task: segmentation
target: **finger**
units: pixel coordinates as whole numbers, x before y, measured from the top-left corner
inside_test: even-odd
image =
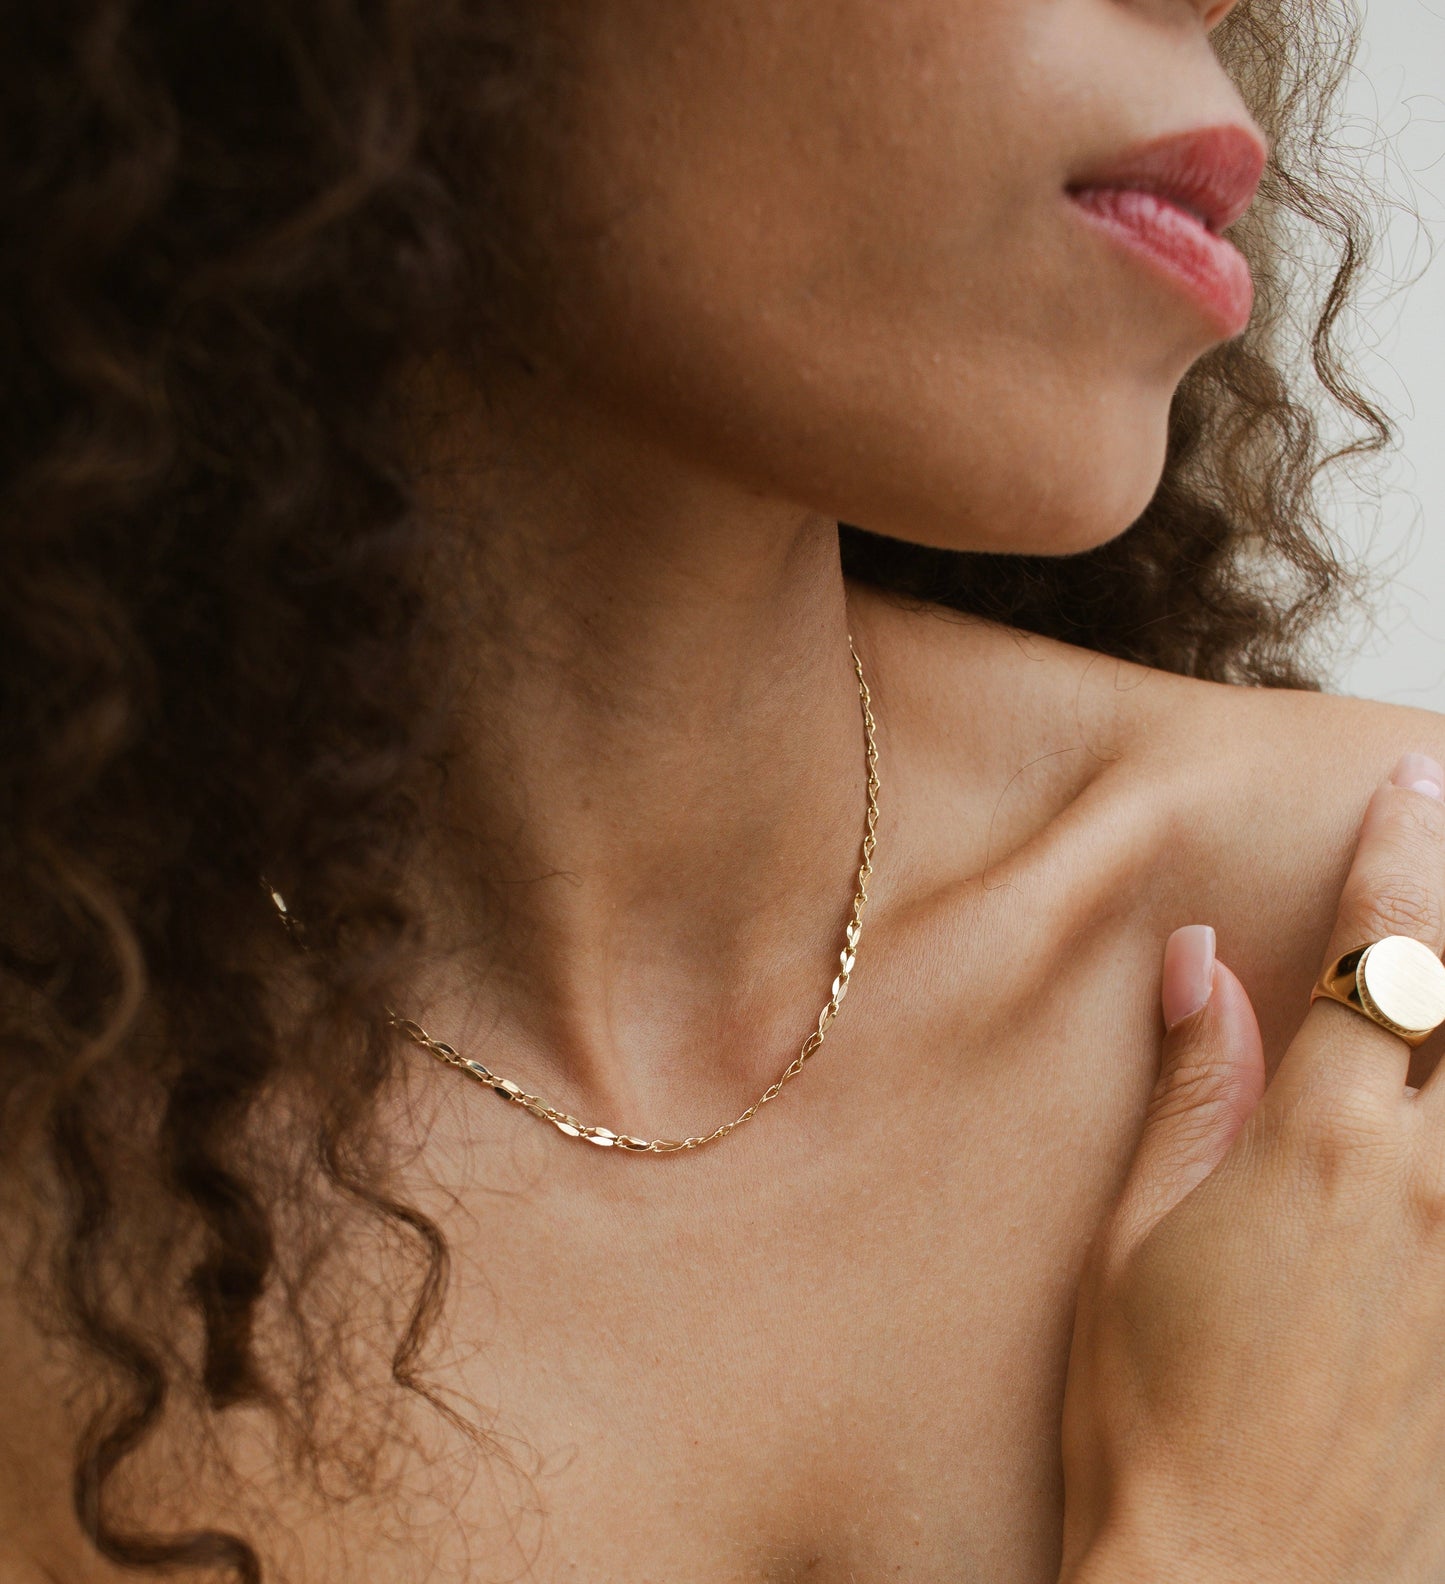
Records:
[[[1427,755],[1407,754],[1370,800],[1322,970],[1347,952],[1391,934],[1422,940],[1437,956],[1445,944],[1445,769]],[[1398,1100],[1403,1093],[1412,1049],[1406,1042],[1363,1015],[1324,997],[1313,1002],[1299,1033],[1282,1059],[1272,1086],[1283,1100],[1306,1089],[1333,1095]]]
[[[1261,1034],[1249,997],[1237,977],[1214,954],[1213,931],[1196,926],[1174,932],[1166,949],[1164,971],[1165,1032],[1160,1068],[1138,1145],[1114,1214],[1110,1240],[1111,1258],[1125,1258],[1173,1208],[1217,1168],[1266,1088]]]

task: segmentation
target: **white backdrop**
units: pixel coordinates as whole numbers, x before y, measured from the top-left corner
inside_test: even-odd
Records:
[[[1417,210],[1419,219],[1402,212],[1392,213],[1354,337],[1358,367],[1398,423],[1400,449],[1377,469],[1375,494],[1341,499],[1336,520],[1343,537],[1386,582],[1375,602],[1374,624],[1356,626],[1352,647],[1337,672],[1337,691],[1445,710],[1445,0],[1367,0],[1360,68],[1348,96],[1350,143],[1368,151],[1369,174],[1393,197]]]

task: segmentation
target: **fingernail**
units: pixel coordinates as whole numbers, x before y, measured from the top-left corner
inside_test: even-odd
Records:
[[[1200,1011],[1208,1002],[1212,993],[1216,948],[1216,931],[1209,925],[1190,925],[1178,929],[1170,936],[1165,948],[1162,987],[1163,1014],[1168,1030]]]
[[[1445,771],[1435,759],[1421,753],[1407,753],[1401,758],[1390,779],[1394,785],[1412,790],[1439,800],[1445,797]]]

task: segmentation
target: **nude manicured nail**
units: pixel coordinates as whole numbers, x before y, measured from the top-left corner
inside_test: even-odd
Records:
[[[1162,1004],[1166,1027],[1170,1028],[1201,1010],[1207,1003],[1212,993],[1216,948],[1216,931],[1206,924],[1181,927],[1171,935],[1165,947],[1162,987]]]
[[[1407,753],[1401,758],[1391,778],[1394,785],[1406,788],[1440,800],[1445,797],[1445,771],[1435,759],[1421,753]]]

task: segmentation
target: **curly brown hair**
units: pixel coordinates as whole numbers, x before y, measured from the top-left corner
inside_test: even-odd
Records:
[[[425,687],[427,612],[416,586],[427,526],[412,509],[390,392],[412,359],[480,329],[469,310],[508,266],[486,226],[505,206],[492,181],[542,71],[518,5],[502,0],[59,0],[8,8],[0,89],[5,107],[4,370],[0,432],[0,847],[7,907],[0,945],[0,1144],[26,1238],[13,1259],[36,1323],[66,1341],[91,1393],[72,1484],[77,1519],[102,1557],[141,1568],[214,1568],[251,1582],[263,1576],[256,1545],[226,1531],[160,1533],[114,1499],[116,1473],[186,1407],[202,1422],[244,1403],[271,1410],[302,1457],[340,1456],[341,1435],[327,1432],[326,1360],[338,1320],[319,1275],[340,1225],[395,1231],[414,1253],[416,1281],[390,1366],[395,1382],[428,1396],[418,1353],[446,1292],[447,1246],[435,1224],[393,1195],[375,1106],[397,1061],[394,1036],[375,1017],[421,936],[399,897],[407,831],[437,744]],[[1164,481],[1140,522],[1103,548],[1064,558],[953,554],[841,528],[850,576],[1176,672],[1251,684],[1316,686],[1305,651],[1349,584],[1322,531],[1315,482],[1328,457],[1315,406],[1337,404],[1354,422],[1353,452],[1383,445],[1389,428],[1342,372],[1335,333],[1368,233],[1358,190],[1340,186],[1321,135],[1354,47],[1351,18],[1315,0],[1246,0],[1214,37],[1275,149],[1260,204],[1237,232],[1260,287],[1252,329],[1198,362],[1177,394]],[[1323,232],[1334,252],[1305,360],[1292,347],[1283,238],[1299,220]],[[257,875],[266,868],[281,886],[302,875],[312,952],[286,954]]]

